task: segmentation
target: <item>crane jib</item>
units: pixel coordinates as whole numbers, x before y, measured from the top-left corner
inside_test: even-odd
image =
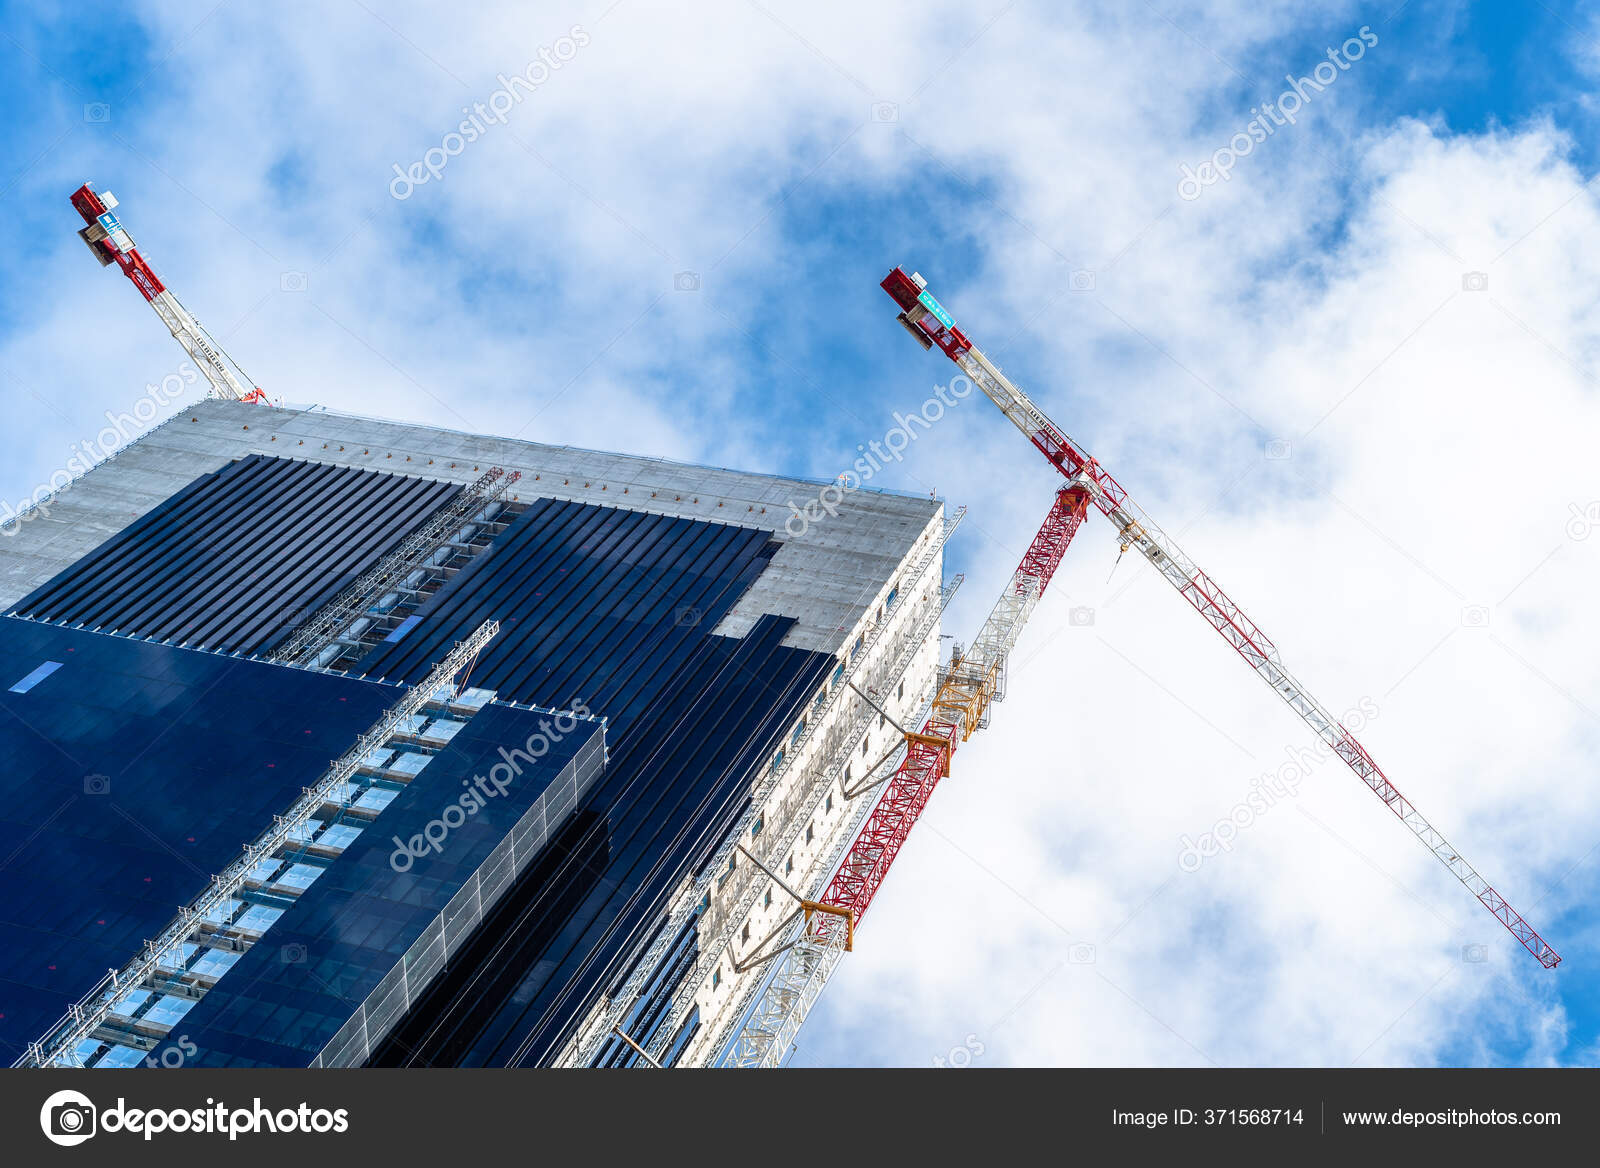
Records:
[[[1089,482],[1096,507],[1116,524],[1125,547],[1135,546],[1251,667],[1338,755],[1543,966],[1554,969],[1562,959],[1390,783],[1365,749],[1282,665],[1275,645],[1228,595],[1128,500],[1125,490],[1085,451],[1071,442],[1021,390],[1011,383],[942,313],[936,315],[942,327],[935,329],[925,317],[914,324],[964,370],[1062,474],[1076,482]],[[909,314],[927,293],[898,267],[880,284]]]

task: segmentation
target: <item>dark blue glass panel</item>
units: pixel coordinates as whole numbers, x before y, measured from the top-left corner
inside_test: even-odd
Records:
[[[376,646],[356,671],[413,683],[454,643],[487,619],[499,619],[502,630],[473,667],[473,683],[495,690],[503,699],[557,707],[580,699],[609,718],[613,735],[623,735],[765,567],[774,549],[768,533],[753,529],[550,499],[536,499],[493,544],[419,609],[420,623],[401,640]]]
[[[555,720],[549,712],[491,704],[476,714],[296,902],[183,1019],[172,1039],[194,1045],[187,1065],[308,1066],[537,801],[542,803],[553,836],[600,773],[604,759],[603,725],[598,720]],[[444,812],[469,790],[479,794],[476,811],[452,815],[461,823],[441,832]],[[425,855],[394,859],[399,847],[430,830],[438,846],[424,846]],[[575,758],[575,790],[563,791],[550,785]],[[535,859],[531,853],[518,856],[522,866]]]
[[[473,961],[463,961],[419,1007],[375,1061],[382,1065],[536,1065],[547,1061],[597,996],[624,979],[665,913],[670,896],[683,880],[706,863],[748,802],[752,780],[824,679],[832,657],[780,645],[793,620],[763,617],[744,639],[707,636],[613,749],[610,767],[585,802],[597,819],[585,837],[570,844],[573,864],[542,883],[518,889],[484,929],[489,936]]]
[[[13,1059],[113,967],[121,967],[254,838],[401,696],[397,687],[0,616],[0,677],[20,678],[48,658],[64,664],[24,694],[0,692],[0,868],[0,1047]]]
[[[22,600],[14,612],[39,619],[225,651],[264,652],[392,548],[461,490],[459,485],[356,468],[257,455],[234,462],[190,484]]]

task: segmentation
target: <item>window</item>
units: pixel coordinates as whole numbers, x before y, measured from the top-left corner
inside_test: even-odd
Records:
[[[899,685],[897,691],[897,699],[903,699],[904,693],[904,680],[902,680]]]
[[[711,984],[713,989],[716,989],[720,983],[720,966],[714,971]]]
[[[792,854],[786,859],[785,870],[786,875],[792,874],[793,866]]]
[[[770,907],[772,902],[772,893],[769,888],[764,895],[763,907]]]
[[[826,797],[825,808],[825,812],[830,812],[833,808],[833,802],[831,793]]]
[[[864,634],[858,636],[851,653],[852,660],[861,650],[864,644]]]
[[[709,910],[711,899],[711,895],[708,891],[702,898],[700,905],[701,912]]]
[[[845,674],[845,664],[841,661],[837,666],[830,680],[830,685],[837,686],[842,680]]]
[[[752,838],[758,837],[764,827],[764,818],[758,817],[756,821],[752,824],[751,831]]]
[[[814,833],[812,824],[808,824],[806,832],[806,842],[808,843],[812,842]]]
[[[869,742],[869,736],[863,738],[861,749],[861,753],[864,758],[867,754]]]
[[[783,765],[785,757],[785,751],[779,750],[774,757],[771,764],[771,769],[775,771],[779,770]]]
[[[842,786],[847,788],[851,782],[852,776],[852,764],[847,763],[843,776]],[[828,797],[831,799],[831,795]]]
[[[9,693],[24,694],[63,666],[61,662],[47,660],[9,688]]]
[[[807,722],[803,717],[797,724],[791,736],[791,746],[797,745],[805,735],[807,728]]]
[[[885,726],[885,717],[881,712],[878,721],[878,728],[881,729]]]
[[[750,930],[748,922],[746,922],[743,927],[741,933],[741,941],[747,943],[750,937]]]
[[[897,599],[898,593],[898,584],[896,583],[891,589],[886,599],[885,604],[885,609],[892,609]]]

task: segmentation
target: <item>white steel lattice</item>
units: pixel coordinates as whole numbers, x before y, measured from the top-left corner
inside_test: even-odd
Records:
[[[1060,472],[1089,490],[1095,506],[1113,522],[1125,547],[1134,547],[1191,604],[1293,711],[1331,748],[1425,846],[1545,968],[1556,968],[1562,958],[1393,786],[1356,738],[1284,667],[1277,647],[1237,604],[1133,502],[1115,478],[1053,422],[960,332],[943,309],[932,314],[924,282],[897,267],[881,284],[902,308],[900,320],[926,348],[935,345],[955,362]]]

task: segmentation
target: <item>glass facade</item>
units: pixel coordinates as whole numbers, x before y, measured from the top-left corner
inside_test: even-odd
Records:
[[[253,946],[183,1020],[181,1037],[195,1048],[185,1065],[274,1066],[363,1064],[372,1047],[409,1008],[573,811],[604,768],[603,723],[491,703],[476,714],[274,924],[263,943]]]
[[[15,613],[37,619],[225,651],[264,653],[460,491],[456,484],[347,467],[260,455],[238,460],[191,483],[18,603]]]
[[[448,483],[254,456],[198,480],[28,597],[0,631],[0,701],[11,768],[0,846],[19,857],[0,869],[0,1036],[20,1051],[113,967],[122,965],[397,699],[485,619],[502,628],[470,667],[469,684],[498,695],[427,756],[389,759],[394,782],[371,785],[315,842],[329,854],[278,867],[236,923],[267,934],[242,952],[200,950],[189,971],[214,983],[197,1002],[170,995],[141,1004],[191,1047],[187,1062],[238,1065],[536,1065],[550,1060],[599,996],[626,980],[665,919],[671,896],[709,862],[746,808],[753,783],[791,738],[836,659],[783,644],[792,618],[755,614],[743,637],[711,633],[765,569],[778,545],[761,529],[538,498],[344,676],[157,643],[165,640],[261,654],[452,497]],[[450,830],[446,848],[395,870],[396,841],[425,835],[459,789],[524,742],[551,707],[593,715],[519,784]],[[646,1036],[662,1025],[675,981],[697,955],[693,930],[675,939],[631,1020]],[[680,1050],[696,1026],[693,1018],[668,1044]]]
[[[34,673],[45,660],[63,663],[24,693],[0,691],[0,927],[0,1041],[14,1058],[94,986],[109,968],[120,967],[253,838],[399,697],[397,687],[0,616],[0,678],[10,683]]]
[[[499,619],[503,630],[473,669],[473,682],[513,699],[557,706],[580,700],[607,720],[612,762],[584,804],[593,825],[571,844],[575,858],[541,885],[525,881],[486,927],[496,944],[484,945],[478,969],[464,956],[459,979],[445,978],[374,1060],[383,1065],[537,1065],[549,1059],[598,995],[629,975],[681,881],[705,865],[744,809],[754,778],[783,744],[834,660],[781,645],[792,619],[763,615],[742,639],[710,634],[764,568],[776,547],[763,530],[545,499],[534,502],[497,541],[421,608],[422,624],[398,642],[377,647],[359,667],[369,675],[410,681],[450,642],[485,618]]]

